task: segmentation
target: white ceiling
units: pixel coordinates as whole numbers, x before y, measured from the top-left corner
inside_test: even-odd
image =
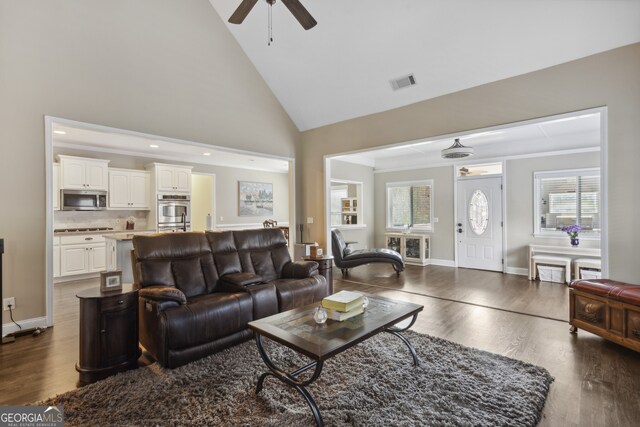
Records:
[[[300,0],[319,23],[309,31],[304,30],[280,1],[273,8],[273,45],[267,46],[267,3],[260,0],[241,26],[226,22],[242,0],[209,0],[278,99],[301,131],[406,105],[472,87],[537,70],[640,41],[640,1],[636,0]],[[418,85],[396,91],[391,90],[390,80],[413,72]]]
[[[163,139],[90,129],[69,125],[54,123],[52,127],[54,145],[108,153],[117,153],[170,161],[178,161],[199,164],[223,166],[283,173],[288,172],[289,164],[286,160],[267,157],[262,154],[253,155],[207,145],[192,143],[186,144]],[[60,134],[56,132],[65,132],[65,134]],[[158,147],[150,147],[154,144]]]
[[[459,136],[461,143],[474,149],[474,155],[466,159],[443,160],[440,151],[453,145],[454,137],[425,141],[416,141],[365,152],[334,157],[334,159],[373,167],[377,171],[423,168],[428,166],[443,165],[466,162],[480,162],[484,160],[523,156],[538,156],[544,153],[557,153],[577,150],[600,149],[600,115],[596,113],[563,117],[540,122],[488,131],[482,131]]]

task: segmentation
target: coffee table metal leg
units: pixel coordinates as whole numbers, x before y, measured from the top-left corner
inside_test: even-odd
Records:
[[[257,333],[255,335],[257,347],[261,357],[271,372],[265,372],[259,378],[255,393],[259,393],[262,389],[267,376],[272,376],[297,390],[305,399],[311,410],[317,426],[320,427],[324,426],[322,418],[318,407],[310,393],[305,387],[311,384],[320,376],[323,365],[322,361],[313,362],[293,372],[288,373],[277,367],[271,359],[264,348],[261,335]],[[307,381],[301,381],[296,377],[311,368],[315,368],[313,375]]]
[[[400,333],[407,330],[412,327],[415,322],[417,318],[417,314],[415,314],[412,319],[409,325],[403,328],[398,328],[394,326],[390,328],[384,330],[384,331],[393,335],[399,338],[409,349],[412,355],[414,363],[414,366],[419,366],[419,361],[415,349],[407,338]]]

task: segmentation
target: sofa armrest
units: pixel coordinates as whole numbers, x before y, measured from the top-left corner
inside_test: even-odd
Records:
[[[318,263],[314,261],[296,261],[285,264],[282,270],[282,278],[302,279],[318,274]]]
[[[226,274],[219,279],[225,284],[228,284],[237,287],[243,287],[263,283],[263,277],[252,273],[240,272],[238,273]]]
[[[183,292],[178,289],[173,287],[159,286],[148,286],[150,287],[145,287],[139,290],[139,296],[148,300],[160,302],[175,302],[179,304],[187,304],[187,299]]]

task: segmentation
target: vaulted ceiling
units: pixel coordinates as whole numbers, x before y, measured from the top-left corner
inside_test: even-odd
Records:
[[[636,0],[300,0],[319,24],[306,32],[280,1],[273,6],[273,44],[267,44],[268,3],[260,0],[240,26],[226,22],[242,0],[210,0],[212,5],[297,126],[302,131],[402,106],[491,82],[541,69],[640,41],[640,1]],[[416,85],[393,91],[390,80],[410,74],[415,74]]]

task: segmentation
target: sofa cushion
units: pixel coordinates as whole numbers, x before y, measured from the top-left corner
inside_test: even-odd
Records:
[[[275,285],[278,297],[279,311],[281,312],[313,303],[321,301],[328,293],[326,280],[323,276],[315,275],[314,276],[302,279],[277,279],[268,283]]]
[[[214,290],[218,280],[218,274],[215,267],[210,247],[203,233],[169,233],[165,234],[134,236],[133,240],[136,280],[140,287],[154,286],[177,287],[188,297],[204,294]]]
[[[181,349],[213,341],[247,328],[247,324],[252,320],[253,309],[251,296],[247,293],[214,293],[190,298],[185,305],[165,310],[163,313],[166,317],[166,324],[168,344],[171,349]]]
[[[206,293],[207,290],[204,276],[199,258],[189,258],[191,259],[178,260],[172,261],[172,268],[175,281],[178,287],[188,298]]]

